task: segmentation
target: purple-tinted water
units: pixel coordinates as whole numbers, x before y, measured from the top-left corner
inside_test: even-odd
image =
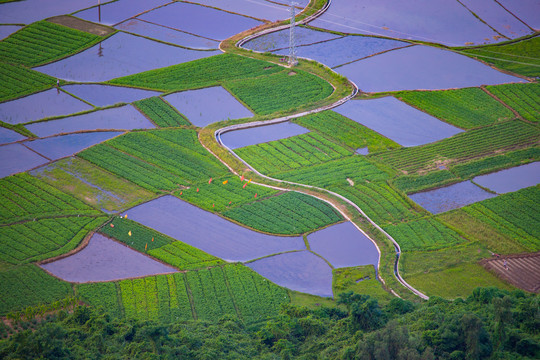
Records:
[[[311,250],[321,256],[336,268],[357,266],[373,264],[376,268],[379,260],[379,253],[372,241],[363,234],[350,222],[344,222],[344,223],[333,225],[329,227],[310,234],[307,237]]]
[[[18,24],[22,23],[27,24],[50,17],[69,13],[92,6],[97,4],[96,0],[26,0],[24,1],[17,1],[0,4],[0,23],[5,23]],[[102,3],[110,2],[108,0],[103,0]]]
[[[247,42],[243,46],[244,48],[262,52],[271,51],[278,49],[288,48],[290,33],[289,29],[285,29],[261,36]],[[295,27],[295,44],[298,46],[307,45],[323,41],[340,38],[341,36],[327,32],[319,31],[303,27]]]
[[[140,19],[149,21],[158,24],[185,31],[196,35],[205,37],[216,40],[223,40],[243,31],[257,26],[262,24],[262,22],[246,17],[229,13],[204,6],[180,2],[174,2],[174,3],[154,10],[140,16]]]
[[[93,22],[109,25],[113,25],[121,22],[127,19],[138,15],[153,8],[164,5],[170,2],[170,0],[119,0],[99,7],[98,6],[74,14],[76,17]],[[99,22],[99,12],[101,12],[101,22]],[[93,5],[98,5],[95,1]]]
[[[498,0],[499,3],[521,20],[525,22],[529,26],[534,29],[539,30],[540,28],[540,2],[537,0]]]
[[[37,152],[53,160],[74,155],[78,152],[97,144],[110,139],[123,133],[120,132],[95,132],[93,133],[73,134],[53,137],[26,142],[25,145]]]
[[[103,130],[126,130],[155,128],[155,126],[144,116],[131,105],[127,105],[120,107],[107,109],[93,112],[81,115],[27,125],[27,129],[40,137],[44,137],[59,134],[71,133],[80,131]]]
[[[497,38],[498,34],[478,19],[457,1],[440,1],[426,0],[406,1],[384,0],[333,0],[329,9],[313,21],[309,25],[342,32],[385,36],[404,39],[412,39],[445,44],[451,46],[463,46],[469,43],[476,44],[492,43],[502,40]]]
[[[138,277],[177,272],[175,268],[165,265],[130,248],[107,238],[100,234],[94,234],[86,247],[77,253],[68,257],[49,263],[41,265],[41,267],[56,276],[66,281],[79,283],[88,282],[97,282],[117,280],[134,277]]]
[[[453,52],[420,45],[394,50],[337,68],[336,71],[354,81],[361,90],[368,92],[378,92],[402,90],[418,90],[422,89],[429,90],[470,87],[516,82],[525,82],[523,79],[505,74],[468,57]]]
[[[366,147],[362,148],[358,148],[355,152],[356,154],[363,155],[368,155],[369,153],[369,149]]]
[[[12,130],[7,129],[2,127],[0,127],[0,145],[9,143],[25,139],[26,137]]]
[[[499,194],[517,191],[523,188],[537,185],[540,181],[540,162],[536,162],[527,164],[489,174],[475,177],[473,180],[476,184],[489,189]]]
[[[63,92],[56,89],[51,89],[8,102],[0,103],[0,120],[12,124],[24,123],[54,116],[60,116],[93,109],[91,106]]]
[[[116,26],[116,28],[124,31],[133,33],[167,42],[194,49],[219,49],[219,42],[217,41],[207,39],[193,35],[177,30],[135,19],[130,19]]]
[[[49,162],[49,160],[39,155],[20,144],[10,144],[8,145],[0,146],[0,178],[13,174],[26,171],[43,164]]]
[[[484,21],[500,33],[510,38],[515,38],[527,35],[532,31],[529,28],[501,6],[495,0],[460,0],[466,7],[480,17]],[[540,6],[537,10],[540,11]],[[538,5],[540,2],[536,1]]]
[[[342,105],[334,109],[334,111],[351,119],[387,137],[404,146],[416,146],[447,138],[463,131],[443,122],[400,101],[393,97],[384,97],[379,99],[349,101]]]
[[[310,0],[295,0],[293,1],[297,4],[294,6],[303,8],[305,7],[309,4]],[[269,2],[280,3],[289,6],[291,2],[290,0],[272,0],[270,1],[266,0]]]
[[[493,194],[486,191],[469,181],[459,183],[438,189],[408,195],[412,200],[433,214],[437,214],[461,207],[496,196]]]
[[[120,103],[129,103],[146,98],[159,95],[159,92],[138,89],[125,87],[94,84],[75,84],[61,87],[66,91],[96,106],[103,107]]]
[[[377,38],[358,36],[347,36],[345,37],[307,46],[301,46],[297,47],[297,56],[312,59],[324,64],[330,67],[334,67],[359,59],[381,52],[400,47],[406,46],[410,44],[404,42]],[[288,56],[288,49],[284,49],[275,53]]]
[[[225,133],[221,136],[222,142],[231,149],[234,149],[266,142],[278,140],[310,132],[309,130],[297,124],[289,122],[284,122],[276,124],[238,130]]]
[[[287,253],[265,258],[246,264],[250,268],[278,285],[297,291],[325,297],[333,297],[332,286],[332,270],[328,264],[319,257],[308,251]]]
[[[283,6],[263,0],[236,0],[232,1],[214,0],[193,0],[192,2],[216,8],[227,11],[244,15],[263,20],[268,20],[272,22],[285,19],[290,18],[290,15],[288,6]]]
[[[191,50],[165,44],[137,36],[119,32],[100,43],[82,52],[55,62],[34,69],[57,78],[80,82],[100,82],[123,76],[194,60],[222,53],[218,51],[203,51]]]
[[[189,121],[196,126],[203,127],[212,123],[224,120],[252,117],[253,113],[246,108],[233,96],[221,86],[205,88],[204,89],[185,91],[171,94],[164,97],[167,101],[181,113],[186,116]]]
[[[1,40],[7,37],[18,30],[22,28],[22,26],[14,25],[1,25],[0,28],[0,40]]]
[[[209,212],[203,210],[172,196],[168,195],[135,207],[128,211],[129,218],[179,240],[189,244],[213,255],[229,261],[245,261],[285,251],[306,249],[302,237],[283,237],[267,235],[250,230],[235,224]],[[201,191],[200,196],[206,196]]]

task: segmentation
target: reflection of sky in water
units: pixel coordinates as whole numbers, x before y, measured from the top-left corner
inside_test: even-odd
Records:
[[[66,115],[92,109],[93,107],[63,92],[55,89],[45,91],[7,102],[0,103],[0,120],[12,124],[18,124],[42,119],[48,117]]]
[[[123,133],[120,132],[97,132],[91,133],[73,134],[34,140],[26,143],[27,146],[37,152],[53,160],[73,155],[78,152],[119,135]]]
[[[334,111],[351,119],[393,140],[399,144],[405,146],[415,146],[425,144],[446,138],[463,131],[459,129],[441,121],[398,100],[393,97],[385,97],[381,98],[368,100],[357,100],[349,101],[342,105],[334,109]]]
[[[28,130],[41,137],[49,136],[57,134],[75,132],[87,130],[125,130],[154,128],[155,126],[144,116],[131,105],[127,105],[120,107],[107,109],[70,117],[27,125]]]
[[[214,0],[192,0],[191,2],[217,8],[231,12],[240,14],[260,19],[275,21],[290,18],[289,7],[280,5],[263,0],[236,0],[232,1]]]
[[[293,0],[293,1],[298,4],[294,6],[301,7],[303,7],[302,8],[308,5],[310,1],[311,0]],[[289,6],[291,2],[291,0],[272,0],[269,2],[273,2],[283,4]],[[267,1],[269,0],[265,0]]]
[[[13,142],[21,140],[26,138],[24,136],[12,130],[7,129],[2,127],[0,127],[0,144],[4,144]]]
[[[297,291],[325,297],[332,297],[332,270],[328,264],[321,258],[308,251],[287,253],[265,258],[246,264],[250,268],[278,285]]]
[[[284,122],[276,124],[238,130],[225,133],[221,135],[222,142],[227,146],[232,149],[240,148],[246,146],[278,140],[302,134],[310,132],[309,130],[297,124],[289,122]]]
[[[310,234],[307,237],[311,250],[321,256],[336,268],[357,266],[364,265],[374,265],[376,269],[379,258],[379,254],[377,249],[370,239],[364,235],[350,222],[339,223]]]
[[[498,0],[499,3],[523,21],[529,26],[535,29],[540,29],[540,2],[537,0]]]
[[[76,17],[93,22],[99,23],[99,11],[101,11],[101,24],[109,25],[113,25],[135,16],[143,12],[168,3],[171,2],[168,0],[120,0],[101,6],[99,10],[97,6],[74,14]],[[98,5],[95,1],[93,5]]]
[[[219,49],[219,42],[192,35],[181,31],[150,23],[136,19],[131,19],[116,26],[116,28],[124,31],[133,33],[174,44],[195,49]]]
[[[94,82],[106,81],[114,78],[194,60],[222,53],[218,51],[199,51],[180,48],[137,36],[120,32],[82,52],[61,60],[34,69],[55,77],[73,81]]]
[[[177,272],[177,270],[161,263],[134,250],[105,237],[100,234],[94,234],[85,248],[73,255],[47,264],[41,265],[41,267],[58,277],[66,281],[73,282],[93,282],[117,280],[134,277],[139,277],[160,274]]]
[[[489,189],[499,194],[513,192],[528,187],[536,185],[540,182],[540,162],[536,162],[527,164],[485,175],[475,177],[473,181],[481,186]]]
[[[247,42],[243,46],[244,48],[263,52],[266,51],[270,51],[283,48],[288,48],[289,44],[289,39],[290,33],[289,29],[282,30],[263,35]],[[298,46],[311,44],[322,41],[339,38],[339,35],[314,30],[303,27],[295,27],[295,44]]]
[[[0,27],[0,40],[4,39],[5,38],[16,31],[22,28],[21,26],[11,25],[3,25],[1,26]]]
[[[496,196],[493,194],[486,191],[469,181],[459,183],[438,189],[408,195],[412,200],[433,214],[437,214],[461,207]]]
[[[174,3],[154,10],[140,16],[140,19],[149,21],[154,23],[189,32],[196,35],[205,37],[216,40],[223,40],[243,31],[257,26],[262,24],[262,22],[246,17],[229,13],[199,5],[185,3],[175,2]]]
[[[72,94],[96,106],[101,107],[112,105],[119,103],[130,103],[142,99],[158,95],[161,93],[157,92],[126,87],[101,85],[95,84],[75,84],[63,86],[62,88]]]
[[[189,121],[196,126],[203,127],[209,124],[222,120],[252,117],[254,115],[233,96],[221,86],[213,87],[187,91],[171,94],[164,97],[167,101],[181,113],[186,116]]]
[[[174,238],[189,244],[213,255],[229,261],[245,261],[280,252],[306,249],[302,237],[280,237],[263,234],[245,228],[209,212],[203,210],[172,196],[168,195],[135,207],[128,211],[129,218]],[[200,196],[205,196],[201,191]]]
[[[32,151],[20,144],[12,144],[8,145],[0,146],[0,157],[1,161],[0,172],[0,178],[16,173],[26,171],[50,161]]]
[[[480,86],[514,82],[525,82],[523,79],[505,74],[468,57],[453,52],[419,45],[391,51],[336,68],[337,72],[349,78],[358,85],[361,90],[367,92],[378,92],[404,90],[431,90]]]

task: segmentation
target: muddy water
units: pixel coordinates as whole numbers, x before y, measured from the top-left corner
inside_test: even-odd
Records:
[[[540,181],[540,161],[508,169],[485,175],[475,177],[472,181],[499,194],[517,191],[523,188],[537,185]]]
[[[137,206],[126,212],[130,219],[198,248],[213,255],[229,261],[245,261],[272,254],[285,251],[306,249],[302,237],[281,237],[262,234],[249,230],[224,219],[216,215],[196,207],[172,196],[165,196],[144,204]],[[201,191],[200,196],[205,196]]]
[[[101,7],[95,7],[73,14],[75,16],[85,20],[111,26],[127,19],[138,15],[153,8],[164,5],[170,2],[169,0],[120,0],[105,5],[101,5]],[[101,23],[99,20],[99,13],[101,13]],[[95,1],[93,5],[98,5]]]
[[[354,81],[361,90],[368,92],[377,92],[403,90],[412,90],[421,89],[430,90],[469,87],[515,82],[525,82],[523,79],[502,73],[480,62],[453,52],[420,45],[416,45],[411,47],[394,50],[337,68],[336,71]]]
[[[125,87],[101,85],[95,84],[76,84],[74,85],[68,85],[61,87],[66,91],[96,106],[102,107],[112,105],[119,103],[130,103],[142,99],[158,95],[161,94],[158,92],[138,89]]]
[[[25,171],[46,163],[50,161],[39,155],[20,144],[9,144],[11,145],[0,146],[0,157],[1,161],[0,172],[0,178],[16,173]]]
[[[117,280],[133,277],[138,277],[166,273],[170,273],[177,272],[177,270],[154,260],[134,250],[107,238],[100,234],[94,234],[89,243],[84,249],[73,255],[57,261],[42,265],[41,267],[58,277],[66,281],[73,282],[93,282]]]
[[[336,268],[358,266],[371,264],[377,267],[379,256],[377,249],[373,243],[365,236],[350,222],[345,222],[314,232],[306,237],[310,245],[311,250],[324,258]]]
[[[465,181],[460,183],[437,189],[409,195],[412,200],[433,214],[437,214],[461,207],[496,196],[495,194],[490,193],[475,185],[469,181]]]
[[[231,12],[240,14],[259,19],[268,20],[273,22],[279,20],[290,18],[289,10],[288,6],[284,6],[270,3],[264,0],[237,0],[233,1],[211,0],[195,0],[191,2],[217,8]]]
[[[289,44],[289,39],[290,33],[289,29],[279,30],[256,38],[245,43],[243,46],[245,48],[262,52],[288,48]],[[297,27],[295,30],[295,42],[297,46],[306,45],[328,40],[340,38],[342,36],[330,33],[301,27]]]
[[[289,122],[285,122],[276,124],[244,129],[228,132],[220,136],[223,142],[223,143],[232,149],[234,149],[257,144],[286,138],[310,132],[309,130],[299,125]]]
[[[293,290],[315,295],[326,297],[332,297],[332,270],[324,260],[308,251],[287,253],[261,259],[246,265],[264,277],[279,285]]]
[[[26,137],[12,130],[7,129],[2,127],[0,127],[0,145],[9,143],[25,139]]]
[[[82,150],[122,134],[122,132],[95,132],[91,133],[73,134],[53,137],[35,140],[25,143],[29,148],[53,160],[73,155]]]
[[[168,95],[163,98],[167,101],[181,113],[186,116],[189,121],[196,126],[203,127],[215,122],[229,119],[248,118],[254,114],[234,98],[230,93],[220,86],[201,89],[186,91]]]
[[[54,77],[67,80],[81,82],[99,82],[154,69],[203,58],[222,53],[218,51],[203,51],[191,50],[165,44],[137,36],[120,32],[110,37],[98,44],[80,53],[52,63],[34,69]]]
[[[27,128],[35,134],[41,137],[49,136],[57,134],[93,130],[122,130],[143,129],[156,128],[153,124],[131,105],[127,105],[120,107],[107,109],[70,117],[27,125]]]
[[[415,146],[425,144],[446,138],[463,131],[459,129],[441,121],[402,102],[393,97],[377,98],[379,99],[349,101],[333,110],[338,113],[347,117],[387,137],[404,146]]]

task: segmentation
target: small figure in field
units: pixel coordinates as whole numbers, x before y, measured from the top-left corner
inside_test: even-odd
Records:
[[[508,270],[508,266],[506,258],[503,262],[503,265],[506,270]]]

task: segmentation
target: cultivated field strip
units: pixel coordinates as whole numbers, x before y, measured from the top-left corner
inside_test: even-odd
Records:
[[[540,122],[540,83],[527,83],[525,84],[506,84],[494,86],[488,86],[487,90],[520,114],[524,119],[533,122]]]
[[[6,63],[0,62],[0,82],[3,86],[0,86],[0,101],[5,101],[33,93],[50,88],[56,83],[56,79],[47,75],[16,65],[11,65]]]
[[[187,126],[191,125],[187,120],[161,98],[159,97],[153,97],[141,100],[132,103],[153,121],[157,125],[163,128],[168,127]]]

